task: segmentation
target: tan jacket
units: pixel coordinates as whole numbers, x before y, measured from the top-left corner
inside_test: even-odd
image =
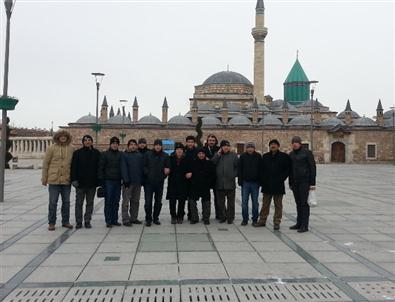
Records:
[[[70,173],[73,150],[73,147],[70,145],[71,141],[71,137],[69,133],[65,131],[60,131],[54,135],[54,140],[55,144],[49,147],[46,152],[45,157],[43,161],[42,174],[42,183],[66,185],[70,184]],[[65,135],[69,138],[65,144],[60,144],[58,139],[61,135]]]

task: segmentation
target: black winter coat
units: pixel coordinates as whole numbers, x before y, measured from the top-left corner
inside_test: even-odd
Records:
[[[100,153],[97,149],[93,148],[82,147],[74,152],[73,154],[71,166],[71,182],[78,181],[80,188],[93,188],[98,186],[98,169],[100,157]]]
[[[302,147],[297,150],[293,150],[289,155],[291,159],[291,168],[289,180],[289,183],[291,187],[295,184],[300,183],[307,183],[311,186],[315,186],[316,182],[316,166],[314,157],[311,151]]]
[[[168,185],[166,199],[171,200],[169,199],[186,200],[188,189],[186,174],[190,171],[189,166],[185,157],[183,156],[179,161],[173,153],[169,158],[170,169],[170,173],[168,179]]]
[[[218,154],[219,149],[221,149],[217,145],[210,148],[207,144],[204,148],[205,153],[207,158],[210,159],[212,159],[217,152]]]
[[[169,157],[164,151],[159,152],[159,153],[153,150],[145,153],[144,162],[144,178],[145,184],[162,184],[167,176],[166,176],[164,172],[164,168],[169,168]]]
[[[259,153],[255,152],[251,154],[244,152],[240,157],[238,163],[238,184],[241,185],[244,181],[251,182],[255,182],[260,183],[261,179],[262,163],[262,157]]]
[[[190,169],[192,173],[190,198],[197,201],[200,197],[204,200],[210,200],[210,189],[212,184],[215,179],[216,175],[215,166],[211,160],[205,160],[196,159],[192,164]]]
[[[286,153],[278,151],[274,155],[270,152],[265,153],[262,157],[262,192],[267,194],[274,195],[285,195],[285,188],[284,183],[289,175],[291,166],[291,162],[290,157]]]
[[[111,149],[107,149],[109,150],[103,152],[100,157],[98,173],[98,178],[101,180],[121,180],[121,171],[120,162],[122,153],[121,152],[117,150],[115,151]]]
[[[122,178],[125,183],[141,185],[143,181],[144,167],[144,155],[137,151],[133,152],[123,152],[121,158],[121,168]]]

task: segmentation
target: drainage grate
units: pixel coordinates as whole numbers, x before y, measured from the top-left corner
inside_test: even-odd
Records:
[[[234,285],[237,295],[241,302],[252,301],[250,302],[259,301],[296,301],[290,294],[284,285],[280,284],[241,284],[239,285]]]
[[[17,288],[7,297],[2,301],[7,302],[58,302],[62,301],[62,299],[66,294],[69,288]]]
[[[362,295],[369,300],[386,301],[395,301],[395,283],[391,282],[351,282],[350,285]]]
[[[125,292],[123,302],[180,302],[180,297],[179,286],[131,286],[127,287]]]
[[[105,257],[104,261],[119,261],[120,259],[120,257],[118,256],[108,256],[106,257]]]
[[[297,301],[310,301],[314,302],[319,301],[327,301],[325,302],[334,301],[351,301],[351,299],[342,292],[335,286],[332,283],[327,282],[323,283],[291,283],[284,285],[291,293],[295,297]]]
[[[122,300],[122,295],[125,287],[73,287],[69,292],[63,301],[72,302],[90,302],[94,301],[107,302],[117,302]]]
[[[214,286],[206,285],[186,285],[181,287],[181,293],[182,297],[181,301],[186,302],[217,302],[219,301],[224,302],[228,301],[233,302],[238,300],[234,291],[231,285],[212,285]]]
[[[218,228],[218,231],[228,231],[228,229],[226,228]]]

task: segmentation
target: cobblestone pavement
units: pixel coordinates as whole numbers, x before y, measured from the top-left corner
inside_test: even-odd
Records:
[[[284,216],[280,231],[274,231],[271,222],[264,228],[254,228],[250,225],[241,227],[240,190],[237,194],[236,221],[231,225],[218,223],[213,220],[210,226],[185,224],[175,226],[170,224],[168,202],[164,201],[161,217],[162,225],[148,228],[143,226],[105,228],[102,199],[96,200],[92,229],[68,230],[59,227],[53,232],[47,232],[47,189],[40,185],[40,171],[34,170],[6,171],[6,202],[1,205],[0,282],[0,300],[25,302],[30,301],[139,301],[143,302],[216,301],[395,301],[395,167],[388,165],[326,165],[318,167],[317,193],[319,206],[312,209],[310,233],[299,234],[287,228],[295,222],[295,207],[291,192],[287,192],[284,202]],[[139,218],[144,218],[143,199],[141,199]],[[75,198],[72,191],[72,205]]]

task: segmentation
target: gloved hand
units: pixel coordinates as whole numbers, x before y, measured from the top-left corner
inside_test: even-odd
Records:
[[[78,188],[79,186],[79,182],[77,181],[72,181],[72,183],[71,183],[73,187]]]

